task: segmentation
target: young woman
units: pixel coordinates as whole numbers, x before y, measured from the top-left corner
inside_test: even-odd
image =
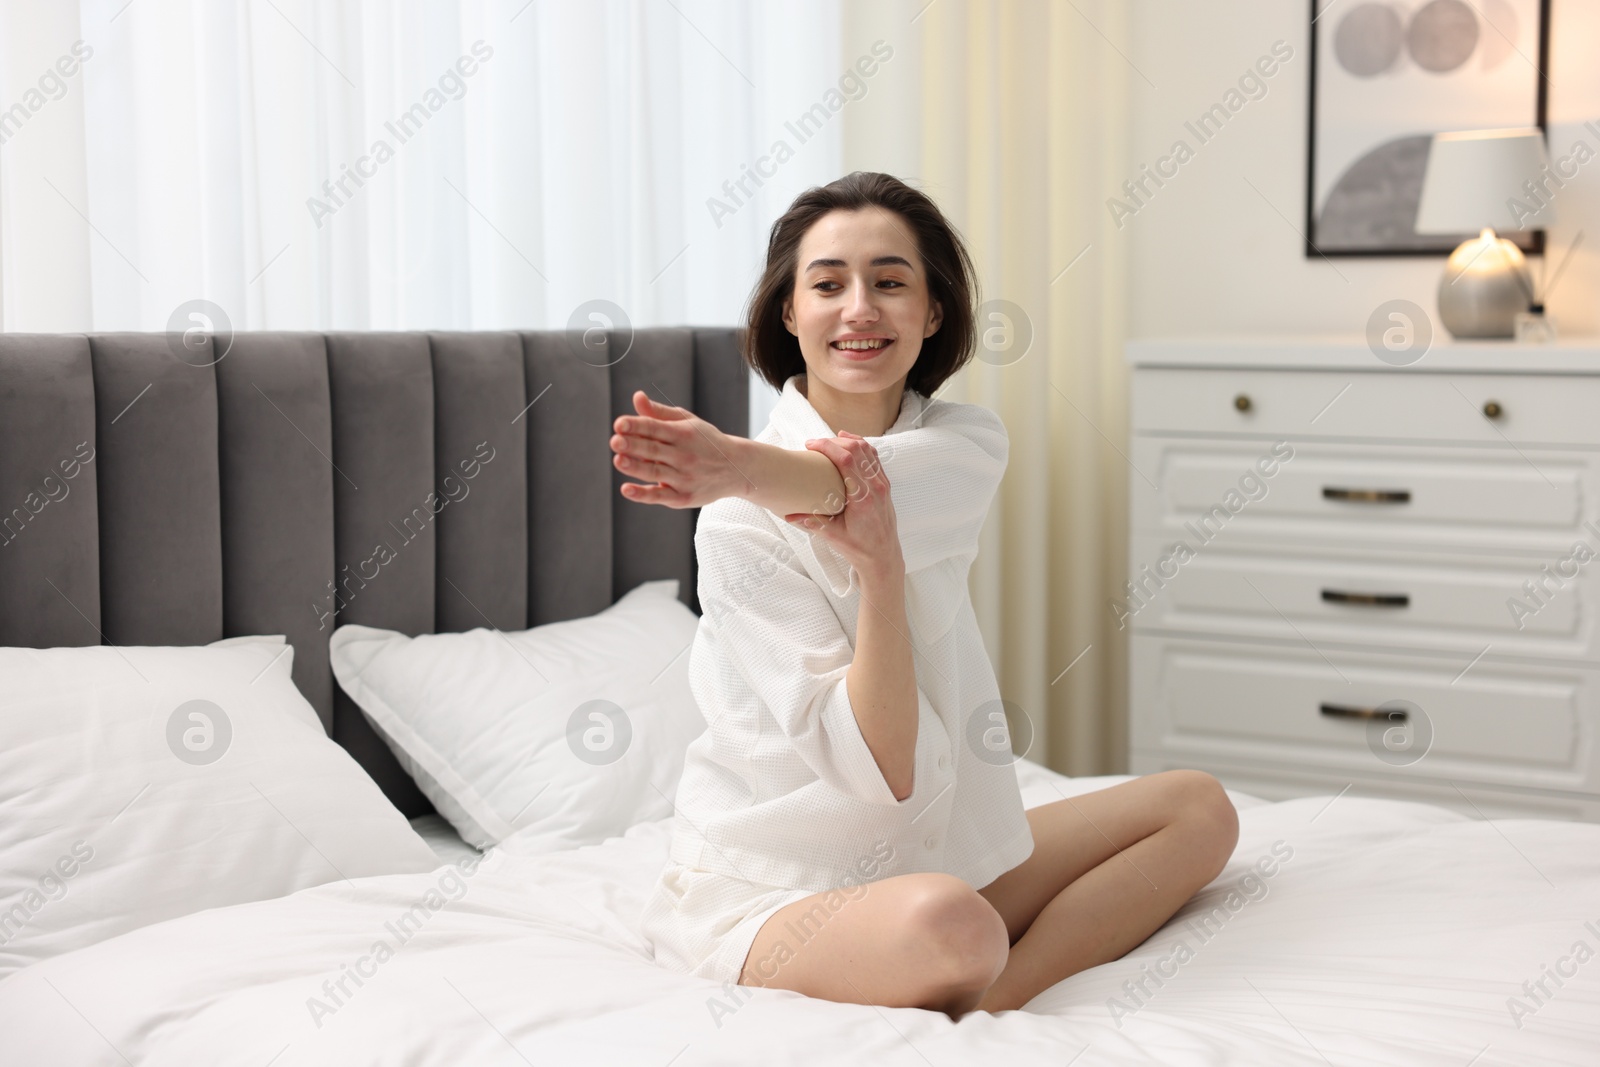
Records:
[[[985,407],[929,399],[974,353],[974,270],[958,235],[929,198],[888,175],[858,172],[802,194],[772,228],[765,271],[750,302],[744,358],[782,393],[768,426],[753,440],[727,435],[687,411],[634,394],[637,415],[617,418],[611,443],[627,499],[672,507],[701,507],[696,536],[702,616],[690,659],[691,686],[709,727],[690,747],[678,795],[672,852],[642,919],[659,963],[719,981],[782,988],[837,1001],[962,1012],[1019,1008],[1053,983],[1134,949],[1221,871],[1237,841],[1237,815],[1216,779],[1199,771],[1171,770],[1023,811],[994,676],[965,588],[980,529],[1008,459],[1005,426]]]

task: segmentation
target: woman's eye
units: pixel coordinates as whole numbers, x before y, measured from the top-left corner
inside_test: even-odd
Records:
[[[824,280],[816,283],[813,288],[826,292],[832,292],[843,287],[838,283],[831,280]],[[906,283],[893,279],[883,279],[877,283],[879,287],[906,287]]]

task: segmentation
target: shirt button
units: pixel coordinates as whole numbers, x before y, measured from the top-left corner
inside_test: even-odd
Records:
[[[948,767],[949,760],[947,755],[942,754],[938,757],[937,764],[940,769],[944,769]]]
[[[937,835],[929,835],[924,842],[926,848],[932,850],[936,848],[938,843],[938,839]]]

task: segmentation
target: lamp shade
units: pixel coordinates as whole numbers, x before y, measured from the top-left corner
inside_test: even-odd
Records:
[[[1531,212],[1537,211],[1535,226],[1548,226],[1554,219],[1553,205],[1542,207],[1524,188],[1524,183],[1540,180],[1548,161],[1542,130],[1532,127],[1443,133],[1434,134],[1430,147],[1414,230],[1422,234],[1466,234],[1489,228],[1516,230],[1527,228]],[[1513,200],[1524,206],[1519,212]]]

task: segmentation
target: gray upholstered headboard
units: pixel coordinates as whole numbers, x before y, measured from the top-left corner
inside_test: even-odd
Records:
[[[693,526],[698,513],[630,503],[621,497],[608,443],[614,416],[632,410],[632,391],[689,408],[730,434],[748,433],[748,378],[733,328],[642,329],[598,357],[563,332],[239,333],[223,354],[181,348],[166,334],[0,335],[0,646],[195,645],[242,634],[284,633],[295,648],[294,679],[332,732],[407,815],[431,808],[330,675],[327,640],[336,624],[353,622],[416,634],[491,626],[510,631],[594,613],[645,579],[679,578],[681,599],[696,611]]]

